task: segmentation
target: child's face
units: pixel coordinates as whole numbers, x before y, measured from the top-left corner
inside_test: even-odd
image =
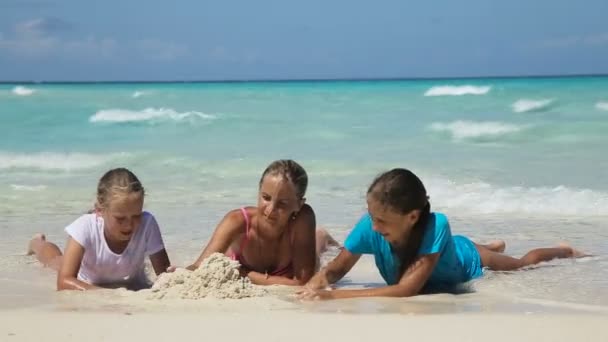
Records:
[[[412,228],[418,220],[420,214],[420,210],[414,210],[406,214],[402,214],[387,207],[368,197],[367,201],[368,207],[368,211],[371,217],[373,226],[373,230],[381,234],[391,245],[398,246],[402,245],[407,239],[409,236]]]
[[[291,182],[283,177],[267,175],[263,180],[259,190],[258,205],[258,209],[261,215],[268,224],[272,226],[284,226],[296,211],[297,212],[302,206],[302,200],[298,199],[295,187]]]
[[[141,222],[143,206],[143,196],[139,193],[135,193],[131,194],[113,198],[105,209],[102,209],[101,213],[104,221],[106,232],[111,239],[115,241],[129,241],[138,228]]]

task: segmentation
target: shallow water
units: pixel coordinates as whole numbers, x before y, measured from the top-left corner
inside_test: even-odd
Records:
[[[481,242],[498,238],[507,240],[507,253],[522,256],[528,249],[567,241],[597,257],[553,262],[532,269],[513,273],[489,273],[471,285],[475,292],[455,301],[474,306],[476,298],[489,297],[510,302],[522,298],[537,303],[565,303],[576,305],[608,306],[608,163],[604,150],[608,143],[608,78],[593,78],[338,82],[166,84],[24,85],[32,92],[14,88],[19,85],[0,85],[0,233],[1,264],[3,295],[20,305],[35,305],[53,291],[54,277],[23,255],[28,238],[40,230],[62,246],[66,236],[61,229],[92,206],[96,180],[110,167],[127,166],[137,173],[147,189],[146,208],[157,216],[173,263],[183,265],[194,260],[226,210],[255,203],[258,178],[266,165],[276,158],[295,158],[308,170],[310,182],[306,200],[315,208],[318,221],[341,241],[365,209],[364,190],[374,176],[385,169],[398,166],[413,169],[425,182],[434,209],[447,214],[455,234],[463,234]],[[361,262],[345,280],[344,285],[382,282],[370,260]]]

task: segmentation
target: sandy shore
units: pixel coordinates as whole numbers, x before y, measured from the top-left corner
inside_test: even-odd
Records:
[[[514,315],[494,314],[488,315],[470,314],[422,315],[374,314],[332,314],[280,311],[251,313],[206,312],[194,313],[139,313],[131,314],[119,313],[42,312],[29,311],[0,311],[0,341],[201,341],[205,340],[238,341],[250,340],[283,341],[376,341],[380,340],[459,341],[556,341],[608,341],[608,315]]]
[[[39,268],[27,268],[23,270],[10,268],[0,279],[0,341],[160,341],[174,342],[216,340],[225,341],[327,341],[364,341],[395,340],[434,341],[481,341],[485,342],[554,341],[608,341],[608,307],[600,305],[590,305],[516,297],[508,293],[486,292],[455,295],[441,294],[401,299],[375,298],[321,302],[301,302],[295,299],[292,287],[269,287],[270,296],[232,300],[207,299],[199,300],[164,300],[151,299],[146,291],[107,290],[84,293],[71,291],[58,292],[54,290],[54,275]],[[347,286],[362,286],[350,282]]]
[[[118,290],[97,291],[89,293],[52,291],[46,282],[35,288],[33,283],[12,283],[5,280],[0,283],[6,285],[0,293],[0,341],[168,341],[175,342],[213,340],[244,341],[256,340],[275,341],[372,341],[383,340],[450,341],[516,342],[523,341],[593,341],[608,342],[608,310],[604,307],[523,300],[504,299],[478,294],[421,296],[407,299],[395,299],[383,298],[303,303],[294,299],[292,288],[274,288],[272,297],[231,300],[208,299],[188,301],[176,300],[150,300],[144,292],[136,293]]]

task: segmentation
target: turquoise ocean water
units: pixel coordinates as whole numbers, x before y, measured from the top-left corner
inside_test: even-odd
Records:
[[[551,245],[564,240],[598,256],[577,261],[561,261],[515,274],[490,274],[474,284],[477,292],[549,301],[608,306],[608,156],[608,77],[583,78],[288,82],[117,84],[0,84],[0,247],[8,257],[0,265],[13,281],[51,278],[20,254],[32,233],[42,230],[61,245],[65,239],[62,228],[92,206],[97,179],[110,167],[125,166],[137,173],[148,192],[146,207],[158,216],[173,261],[184,264],[193,260],[226,210],[255,203],[257,183],[264,167],[276,158],[294,158],[308,170],[310,183],[307,199],[317,212],[317,221],[341,239],[365,209],[364,192],[375,175],[391,167],[408,167],[424,180],[434,209],[449,215],[453,231],[480,241],[498,238],[507,240],[507,252],[519,256],[531,247]],[[381,281],[371,266],[358,274],[366,282]]]

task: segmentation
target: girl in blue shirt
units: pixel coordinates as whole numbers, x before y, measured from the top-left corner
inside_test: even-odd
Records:
[[[416,295],[426,286],[436,288],[456,285],[481,276],[484,268],[499,271],[515,270],[525,266],[557,258],[579,257],[584,255],[565,244],[559,247],[534,249],[519,259],[502,254],[505,246],[504,242],[497,241],[487,245],[477,245],[464,236],[452,235],[447,217],[443,213],[432,212],[425,188],[420,179],[409,170],[397,168],[382,174],[374,180],[367,192],[368,213],[362,216],[348,236],[339,255],[313,277],[299,293],[301,299],[330,299],[371,296],[405,297]],[[372,289],[345,289],[329,291],[324,289],[342,278],[355,264],[362,254],[374,254],[377,268],[388,286]]]

